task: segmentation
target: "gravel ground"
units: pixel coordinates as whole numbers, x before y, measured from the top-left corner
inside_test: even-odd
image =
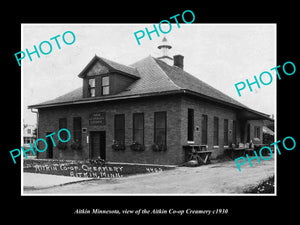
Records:
[[[243,193],[244,190],[248,188],[256,185],[274,174],[274,162],[273,158],[267,161],[260,160],[262,161],[259,165],[256,160],[253,160],[251,168],[248,162],[241,166],[241,171],[240,173],[234,161],[229,161],[196,167],[179,167],[173,170],[150,174],[144,174],[114,179],[104,179],[92,180],[44,189],[36,190],[24,190],[24,194],[97,194],[183,194],[236,194]]]

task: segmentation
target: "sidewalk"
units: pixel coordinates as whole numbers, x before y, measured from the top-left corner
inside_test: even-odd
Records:
[[[74,183],[94,179],[92,178],[84,178],[65,176],[61,176],[44,174],[34,173],[25,173],[24,171],[23,176],[23,184],[24,190],[43,189],[56,186],[64,185],[70,183]]]

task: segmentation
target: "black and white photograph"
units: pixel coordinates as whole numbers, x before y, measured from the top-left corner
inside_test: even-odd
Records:
[[[25,57],[21,60],[22,68],[23,145],[27,155],[23,156],[22,195],[276,195],[276,151],[270,144],[275,143],[276,93],[276,72],[269,69],[276,67],[276,24],[187,24],[165,23],[160,27],[150,24],[22,24],[22,49],[26,48]],[[168,35],[161,32],[169,30]],[[288,71],[292,65],[286,65]]]
[[[4,219],[22,218],[22,223],[85,223],[113,223],[115,219],[125,223],[127,217],[132,222],[139,220],[144,224],[154,217],[155,223],[175,219],[177,223],[214,223],[216,219],[223,223],[248,221],[268,224],[280,218],[291,220],[297,215],[297,167],[299,158],[296,145],[298,129],[297,104],[297,69],[296,44],[297,32],[295,6],[287,2],[267,4],[248,2],[212,2],[211,6],[197,1],[197,7],[189,6],[183,2],[168,2],[157,4],[153,2],[121,3],[113,2],[114,6],[102,3],[65,2],[69,5],[65,8],[62,3],[41,3],[35,6],[28,2],[25,7],[18,5],[9,8],[3,19],[3,69],[2,96],[6,104],[2,104],[3,156],[2,185],[4,189]]]

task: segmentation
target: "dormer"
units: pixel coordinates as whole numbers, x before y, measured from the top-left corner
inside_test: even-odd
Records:
[[[135,81],[140,78],[137,70],[133,67],[123,65],[95,55],[88,65],[82,71],[78,76],[83,79],[83,98],[96,97],[106,96],[118,94],[118,93],[123,91]]]

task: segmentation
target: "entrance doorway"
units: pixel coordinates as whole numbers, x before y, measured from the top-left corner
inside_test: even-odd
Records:
[[[94,132],[90,132],[90,157],[91,159],[95,159],[99,157],[100,155],[100,158],[105,160],[106,158],[106,135],[105,131],[92,131]]]
[[[53,157],[53,143],[50,137],[47,137],[46,139],[47,145],[48,147],[46,151],[47,151],[47,158],[52,159]],[[54,132],[48,132],[47,131],[46,136],[52,133]]]
[[[250,143],[250,125],[248,122],[247,127],[247,137],[246,142],[249,143]]]

